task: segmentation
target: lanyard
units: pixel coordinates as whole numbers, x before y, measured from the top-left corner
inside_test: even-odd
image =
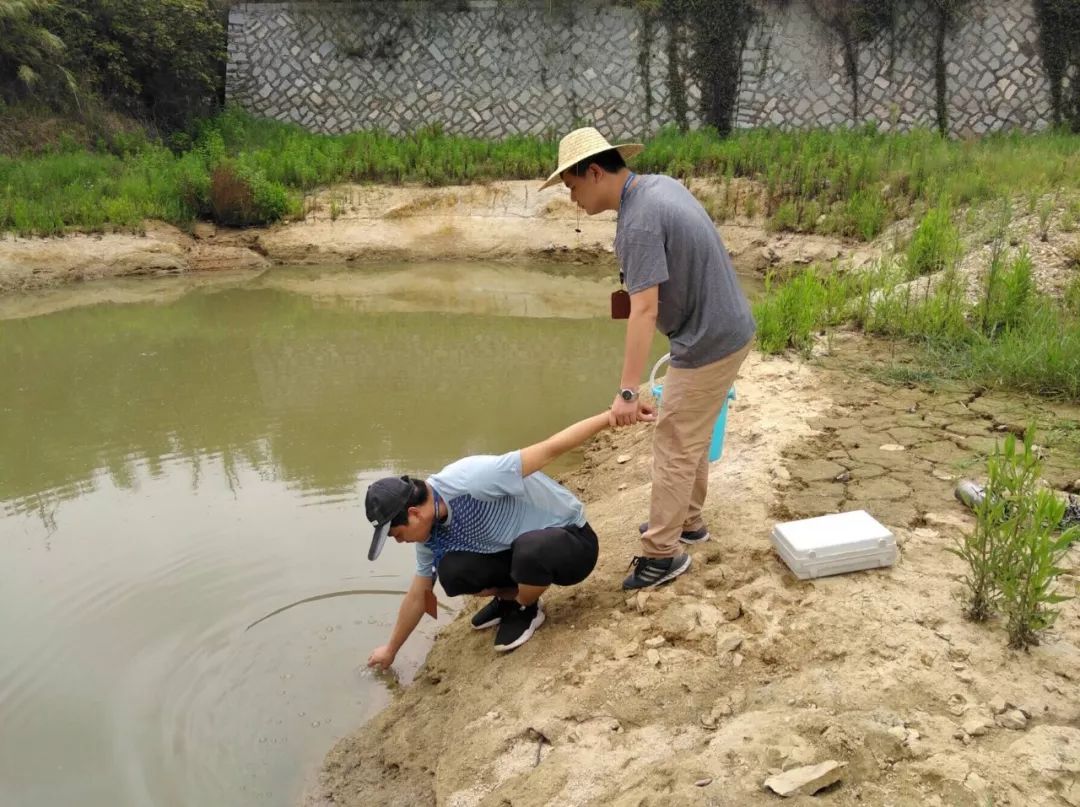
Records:
[[[432,489],[434,513],[433,528],[437,528],[443,526],[439,516],[439,510],[440,498],[433,486]]]
[[[625,199],[631,183],[637,176],[635,172],[630,172],[629,176],[625,182],[620,195],[620,209]]]

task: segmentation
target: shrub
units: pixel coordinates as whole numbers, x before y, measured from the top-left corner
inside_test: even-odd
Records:
[[[976,526],[973,532],[961,538],[950,550],[968,564],[968,571],[964,578],[962,598],[966,617],[982,622],[999,609],[1005,617],[1010,646],[1022,649],[1038,643],[1040,633],[1053,625],[1058,613],[1054,606],[1068,598],[1056,593],[1056,580],[1062,570],[1057,566],[1072,542],[1080,537],[1080,529],[1074,528],[1057,533],[1067,505],[1051,491],[1039,485],[1041,463],[1034,451],[1034,428],[1028,427],[1020,451],[1014,435],[1008,435],[1003,446],[999,445],[987,462],[988,480],[982,499],[975,507]]]
[[[283,217],[289,209],[288,195],[282,186],[268,180],[260,171],[226,160],[213,169],[210,176],[210,207],[215,221],[226,226],[248,226],[270,223]]]

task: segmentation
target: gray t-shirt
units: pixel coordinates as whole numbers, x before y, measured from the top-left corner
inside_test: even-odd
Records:
[[[753,337],[755,325],[747,299],[741,290],[730,258],[710,217],[689,191],[678,181],[665,175],[640,175],[625,197],[619,215],[614,247],[630,294],[659,285],[658,329],[670,339],[671,367],[694,368],[713,363],[743,347]]]

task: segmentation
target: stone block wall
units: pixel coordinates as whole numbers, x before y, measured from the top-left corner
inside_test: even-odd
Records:
[[[649,29],[638,12],[603,0],[582,0],[574,5],[546,0],[464,0],[459,4],[398,3],[393,0],[354,0],[350,2],[240,3],[230,9],[227,98],[258,115],[295,122],[315,131],[332,133],[378,128],[397,134],[436,124],[451,132],[490,138],[518,134],[559,134],[583,123],[595,124],[613,139],[644,137],[677,120],[669,94],[668,31],[657,22]],[[768,11],[752,31],[744,52],[735,119],[736,127],[779,126],[785,128],[856,125],[873,120],[883,128],[932,127],[937,122],[932,27],[911,5],[894,32],[858,49],[858,115],[839,39],[816,17],[805,0],[794,0],[781,11]],[[953,134],[965,136],[1012,128],[1034,131],[1047,127],[1051,118],[1049,86],[1038,51],[1038,27],[1030,0],[979,0],[946,42],[949,123]],[[701,93],[693,81],[682,75],[693,126]],[[684,66],[689,55],[684,48],[678,61]]]
[[[314,131],[336,133],[377,127],[398,134],[436,123],[447,131],[482,137],[563,132],[587,120],[615,138],[640,137],[667,122],[667,61],[663,37],[643,47],[639,16],[632,10],[584,1],[572,10],[536,2],[510,6],[491,0],[471,0],[460,11],[378,1],[372,2],[325,3],[242,3],[230,9],[227,98],[262,116],[296,122]],[[689,102],[695,108],[700,95],[692,87]]]
[[[851,126],[870,120],[887,129],[937,126],[933,23],[924,18],[919,4],[910,5],[901,15],[896,30],[858,49],[859,115],[855,114],[854,95],[839,39],[803,4],[798,2],[770,15],[753,31],[745,50],[736,124],[739,128],[772,125],[786,127]],[[1043,69],[1038,43],[1038,25],[1030,0],[983,0],[973,6],[946,41],[947,115],[953,135],[970,136],[1011,128],[1038,130],[1048,126],[1052,118],[1049,81]]]

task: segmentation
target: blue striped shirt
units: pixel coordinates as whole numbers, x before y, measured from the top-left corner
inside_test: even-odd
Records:
[[[489,554],[507,550],[518,536],[530,531],[560,526],[583,525],[586,521],[583,505],[572,493],[539,471],[522,478],[520,450],[499,456],[483,455],[467,457],[449,465],[427,481],[447,505],[448,517],[445,523],[435,524],[428,541],[416,545],[417,575],[430,578],[444,555],[452,551],[465,551]]]

